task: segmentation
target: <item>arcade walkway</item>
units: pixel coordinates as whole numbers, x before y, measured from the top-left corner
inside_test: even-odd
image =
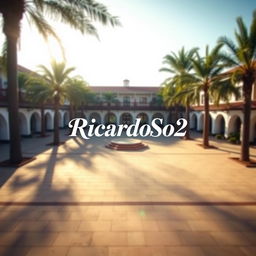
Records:
[[[220,150],[205,150],[198,146],[199,141],[184,141],[180,139],[159,138],[145,141],[151,148],[141,152],[117,152],[108,150],[103,147],[110,140],[95,138],[85,141],[81,139],[69,139],[63,131],[63,139],[67,139],[66,143],[58,148],[54,148],[44,145],[51,141],[51,137],[23,139],[24,152],[27,156],[36,154],[36,160],[18,169],[8,168],[0,168],[0,255],[38,256],[42,255],[79,256],[208,256],[230,255],[235,256],[256,256],[256,169],[244,167],[228,158],[237,155],[240,146],[222,145]],[[0,157],[2,161],[8,149],[8,145],[0,145]],[[252,148],[252,155],[256,155],[256,150]]]

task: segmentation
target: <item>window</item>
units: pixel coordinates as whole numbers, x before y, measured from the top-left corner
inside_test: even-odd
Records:
[[[130,104],[130,97],[128,96],[124,96],[123,101],[124,106],[129,106]]]
[[[140,97],[139,99],[139,103],[142,104],[147,104],[147,97]]]

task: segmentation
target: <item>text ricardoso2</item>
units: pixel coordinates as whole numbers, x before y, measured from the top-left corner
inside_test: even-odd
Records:
[[[137,136],[146,137],[158,137],[162,135],[166,137],[170,137],[173,136],[177,137],[181,137],[185,136],[186,132],[186,128],[188,124],[187,120],[183,118],[178,119],[176,122],[176,127],[172,124],[163,125],[163,119],[159,118],[156,118],[152,120],[151,124],[142,124],[140,118],[137,118],[134,124],[122,124],[118,125],[114,124],[107,124],[109,125],[100,124],[96,125],[96,119],[93,118],[90,123],[84,118],[75,118],[69,121],[68,127],[73,130],[71,130],[70,137],[75,137],[79,135],[83,138],[87,140],[94,136],[99,137],[105,136],[106,137],[120,137],[124,132],[127,137],[139,137]]]

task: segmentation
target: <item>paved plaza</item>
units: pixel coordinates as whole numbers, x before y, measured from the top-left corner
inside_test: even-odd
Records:
[[[51,141],[52,137],[23,139],[24,156],[36,156],[36,160],[20,168],[0,168],[0,255],[31,256],[59,255],[64,256],[219,256],[256,256],[256,169],[245,167],[229,158],[239,156],[240,145],[212,142],[219,148],[205,150],[199,146],[200,140],[186,141],[176,138],[148,138],[143,140],[150,148],[137,152],[120,152],[109,150],[104,147],[111,140],[104,138],[92,138],[86,141],[79,138],[70,139],[63,130],[62,137],[67,142],[59,147],[45,146]],[[7,158],[8,144],[0,144],[0,161]],[[252,158],[256,158],[256,149],[251,149]]]

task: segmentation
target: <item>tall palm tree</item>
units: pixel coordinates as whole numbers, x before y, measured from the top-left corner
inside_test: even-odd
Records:
[[[177,83],[176,91],[174,95],[173,96],[173,100],[177,102],[179,102],[179,104],[185,106],[185,114],[187,122],[185,138],[186,140],[190,140],[191,139],[190,134],[190,112],[191,104],[199,103],[200,93],[200,91],[197,86],[192,85],[194,84],[189,84]]]
[[[250,161],[249,146],[250,122],[251,109],[252,87],[256,80],[256,9],[253,13],[253,18],[251,24],[250,29],[247,28],[242,18],[238,17],[236,21],[237,23],[238,29],[235,33],[235,43],[230,39],[226,37],[220,37],[219,42],[224,44],[228,50],[227,54],[223,56],[226,62],[227,66],[234,67],[231,71],[226,73],[234,82],[242,82],[243,104],[243,122],[242,139],[241,154],[240,159],[243,161]]]
[[[174,106],[174,111],[175,121],[178,117],[178,106],[179,102],[174,96],[176,93],[176,86],[173,80],[168,80],[168,82],[162,84],[163,87],[160,90],[160,94],[162,98],[163,103],[167,109],[170,109],[170,114],[172,117],[172,109]]]
[[[5,34],[7,43],[7,60],[8,100],[9,121],[10,137],[10,163],[20,163],[22,160],[21,144],[20,140],[18,112],[19,103],[17,77],[17,42],[20,35],[21,22],[25,13],[29,21],[36,26],[38,30],[46,39],[49,34],[59,40],[51,25],[48,23],[46,18],[50,18],[70,25],[72,28],[80,30],[82,33],[86,32],[97,36],[96,28],[92,25],[91,21],[98,21],[103,24],[111,24],[112,26],[119,25],[118,19],[110,14],[105,6],[93,0],[18,0],[0,0],[0,12],[2,15],[0,18],[3,23],[3,33]]]
[[[196,52],[197,52],[198,48],[193,48],[187,52],[183,46],[182,48],[177,54],[173,52],[170,54],[165,56],[163,63],[168,65],[170,67],[160,69],[160,71],[164,71],[172,74],[172,76],[167,79],[167,86],[172,86],[176,90],[170,94],[170,101],[183,104],[186,108],[186,118],[188,123],[185,138],[190,140],[190,129],[189,125],[190,113],[190,104],[194,102],[195,96],[194,94],[196,90],[189,88],[185,88],[190,85],[181,79],[181,77],[190,72],[193,66],[192,59]],[[169,80],[172,83],[168,83]]]
[[[51,61],[51,69],[49,69],[45,66],[44,65],[40,65],[40,72],[42,76],[44,79],[52,89],[53,95],[52,93],[52,97],[54,104],[54,134],[53,145],[58,145],[60,144],[59,133],[59,110],[60,104],[64,99],[66,94],[65,90],[65,86],[66,84],[69,80],[69,76],[72,71],[74,71],[74,67],[68,68],[66,67],[66,63],[63,62],[59,63],[55,61]]]
[[[37,77],[32,76],[26,81],[25,86],[26,98],[32,103],[40,107],[41,117],[41,137],[45,137],[46,136],[45,117],[45,105],[48,101],[52,99],[53,91],[53,87],[50,86],[46,81],[42,79]]]
[[[66,99],[67,98],[68,99],[70,107],[70,119],[72,119],[75,117],[75,113],[78,107],[81,107],[81,111],[82,109],[82,107],[85,102],[89,93],[88,85],[87,84],[83,79],[77,78],[72,78],[68,80],[65,86]]]
[[[205,56],[201,57],[198,51],[195,56],[192,60],[193,68],[193,73],[184,74],[182,78],[182,83],[187,83],[197,87],[197,90],[203,91],[204,103],[204,116],[203,137],[203,146],[206,148],[210,147],[209,142],[209,92],[210,88],[216,86],[220,87],[223,83],[227,83],[220,74],[223,72],[224,66],[222,62],[222,56],[220,51],[222,46],[223,45],[219,44],[210,51],[208,46],[206,47]]]

